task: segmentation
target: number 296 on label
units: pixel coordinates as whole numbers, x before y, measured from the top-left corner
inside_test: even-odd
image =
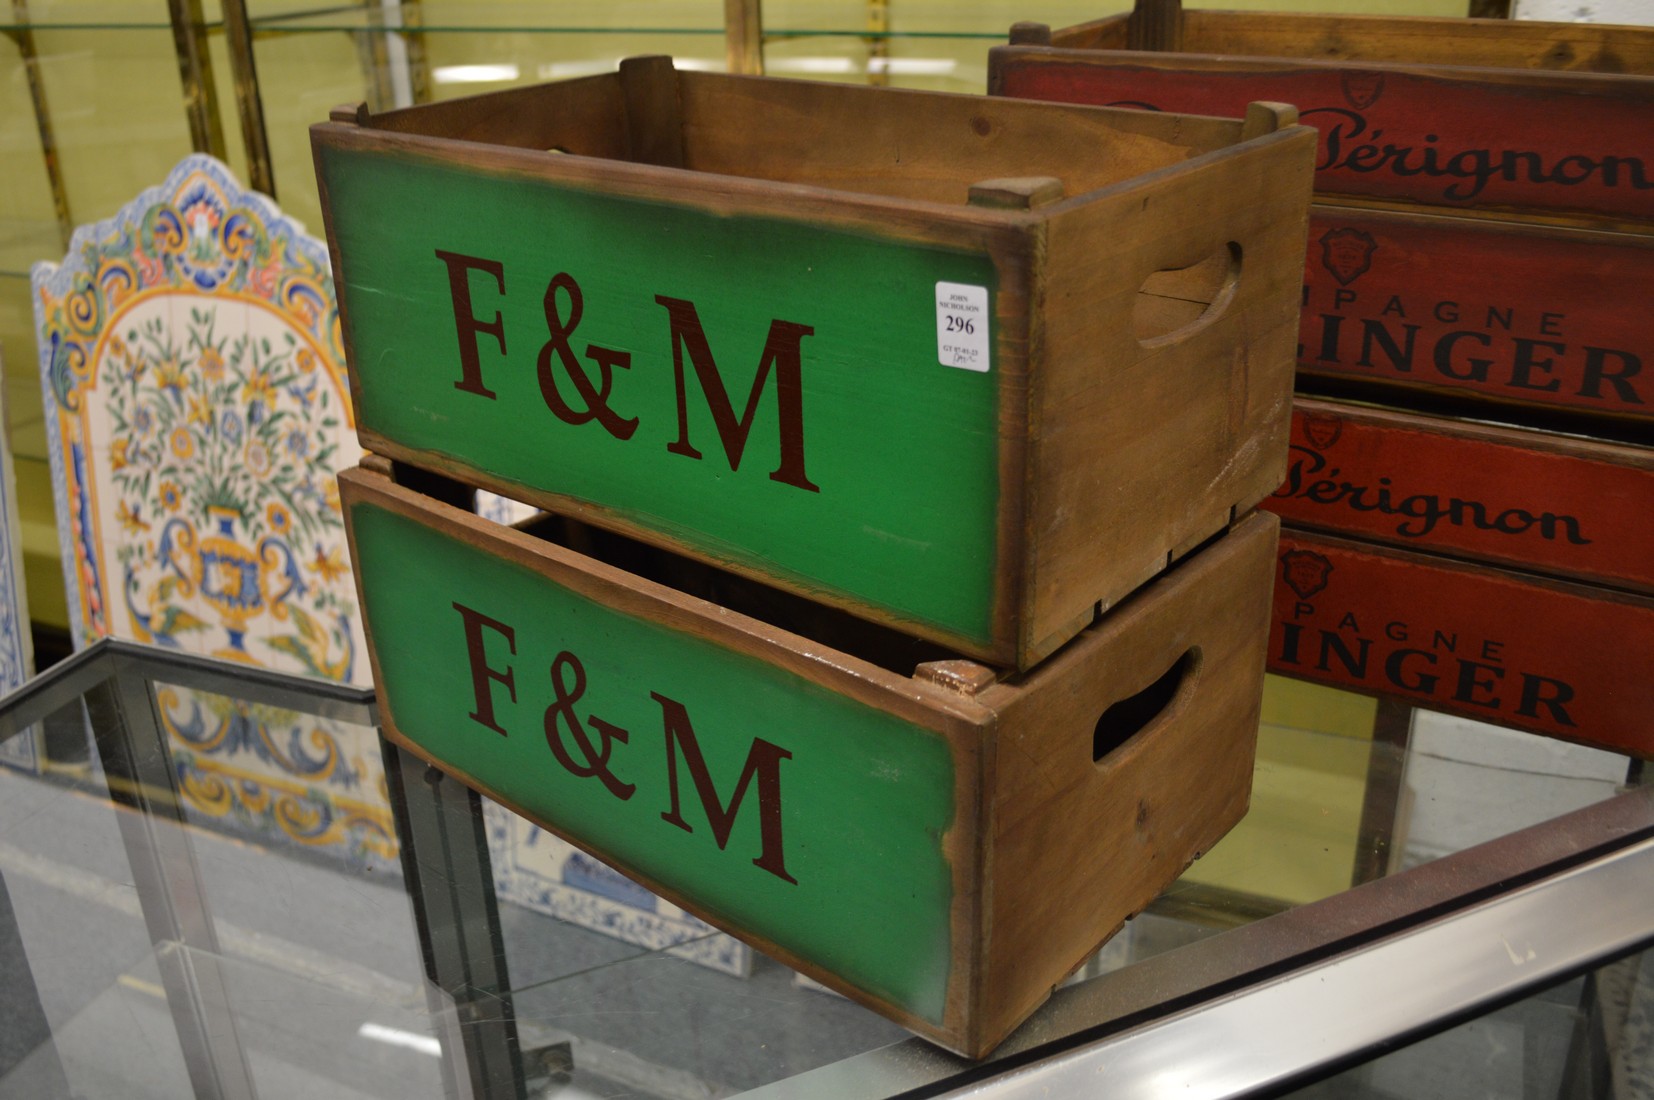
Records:
[[[938,358],[941,365],[981,372],[989,371],[991,359],[988,302],[988,293],[986,287],[938,281],[935,286],[937,320]]]

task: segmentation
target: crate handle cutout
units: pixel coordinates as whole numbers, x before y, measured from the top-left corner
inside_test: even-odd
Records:
[[[1133,307],[1133,335],[1145,348],[1158,348],[1186,339],[1215,321],[1223,314],[1235,295],[1241,273],[1242,253],[1240,244],[1231,240],[1200,261],[1184,267],[1160,270],[1150,274],[1140,286]]]
[[[1110,705],[1096,721],[1093,738],[1093,761],[1099,764],[1161,718],[1180,708],[1183,701],[1191,692],[1200,663],[1199,647],[1190,647],[1162,674],[1143,689]]]

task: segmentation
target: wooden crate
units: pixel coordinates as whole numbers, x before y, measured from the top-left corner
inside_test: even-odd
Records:
[[[362,439],[371,450],[607,527],[850,610],[996,664],[1027,668],[1275,487],[1282,478],[1313,133],[1261,104],[1243,122],[690,72],[657,58],[623,62],[619,73],[386,113],[342,112],[312,132]]]
[[[924,1036],[971,1057],[983,1055],[1046,998],[1054,986],[1241,817],[1249,796],[1277,520],[1257,512],[1144,587],[1029,674],[1000,673],[859,620],[623,537],[553,516],[546,527],[604,559],[486,520],[395,482],[379,460],[340,479],[386,736],[682,906]],[[811,627],[809,638],[739,612],[731,604]],[[682,589],[719,595],[715,604]]]
[[[1648,228],[1654,217],[1654,29],[1573,23],[1182,10],[1177,0],[1139,0],[1136,11],[1053,32],[1042,24],[1017,24],[1009,45],[990,52],[990,90],[998,94],[1071,102],[1128,104],[1168,111],[1229,115],[1253,99],[1291,102],[1321,134],[1315,191],[1341,200],[1397,202],[1468,211],[1505,210],[1562,217],[1588,214],[1603,222]]]
[[[1294,103],[1320,136],[1298,355],[1299,372],[1326,387],[1464,412],[1497,404],[1500,416],[1628,439],[1654,421],[1654,337],[1639,305],[1654,289],[1654,29],[1503,21],[1181,11],[1175,1],[1140,0],[1137,11],[1054,32],[1038,23],[1013,27],[1012,45],[991,50],[990,91],[1015,97],[1222,114],[1260,98]]]
[[[1295,405],[1288,478],[1265,505],[1292,526],[1654,594],[1654,449],[1299,397]]]
[[[1647,758],[1654,757],[1654,735],[1647,717],[1654,712],[1654,676],[1649,675],[1654,645],[1654,598],[1285,527],[1281,532],[1269,657],[1271,672],[1411,701],[1417,705]]]

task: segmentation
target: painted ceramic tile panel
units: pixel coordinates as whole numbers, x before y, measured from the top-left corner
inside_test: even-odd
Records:
[[[492,802],[484,800],[484,816],[497,897],[648,949],[661,950],[719,971],[743,977],[751,973],[752,949],[655,895],[586,853]]]
[[[63,264],[36,264],[31,278],[60,541],[76,646],[110,636],[361,686],[371,683],[333,475],[359,460],[326,247],[208,156],[191,156],[110,220],[77,229]],[[274,834],[355,857],[373,853],[393,834],[375,731],[317,720],[302,731],[212,696],[159,690],[194,814],[230,825],[251,806],[271,808]],[[367,820],[348,830],[321,823]]]
[[[475,511],[479,516],[505,526],[514,525],[530,518],[539,513],[537,509],[514,499],[489,492],[485,490],[477,490],[476,495]]]
[[[76,645],[114,636],[335,681],[371,684],[334,475],[359,461],[332,279],[325,246],[210,157],[191,156],[111,220],[78,230],[63,265],[37,264],[32,279],[60,537]],[[157,699],[192,815],[241,832],[325,850],[358,863],[395,860],[396,845],[376,731],[157,684]],[[491,832],[501,897],[650,948],[668,947],[732,973],[746,973],[750,951],[550,837],[519,837],[508,824]],[[492,495],[479,501],[479,512],[503,524],[521,521],[535,510]]]
[[[14,471],[5,428],[7,422],[4,388],[0,386],[0,697],[17,688],[33,673],[32,647],[22,565],[21,536]],[[39,771],[42,763],[37,731],[29,730],[0,742],[0,763],[32,773]]]
[[[259,195],[244,191],[222,164],[195,155],[109,221],[78,229],[64,264],[36,264],[32,279],[50,443],[61,506],[60,534],[77,643],[113,635],[342,682],[369,683],[333,472],[358,460],[326,249]]]

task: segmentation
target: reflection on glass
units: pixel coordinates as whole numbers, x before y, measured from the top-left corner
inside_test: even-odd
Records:
[[[1611,1098],[1648,1096],[1654,1088],[1654,953],[1644,952],[1537,993],[1290,1094],[1295,1100],[1406,1097],[1416,1100],[1456,1100],[1472,1096],[1489,1100],[1524,1100],[1531,1097]]]
[[[404,753],[383,756],[364,704],[324,700],[326,685],[275,679],[255,691],[234,668],[153,656],[143,677],[98,681],[21,726],[13,703],[0,708],[0,956],[22,962],[0,969],[7,1026],[0,1029],[0,1095],[130,1097],[191,1095],[204,1068],[246,1081],[259,1095],[441,1097],[457,1078],[488,1080],[480,1095],[698,1097],[735,1095],[818,1070],[837,1083],[870,1058],[897,1058],[927,1080],[942,1080],[960,1066],[880,1017],[715,932]],[[1107,945],[1075,978],[1082,982],[1344,889],[1364,862],[1387,874],[1614,794],[1627,780],[1627,761],[1427,715],[1388,733],[1370,700],[1271,680],[1251,814],[1229,839]],[[1585,1056],[1628,1076],[1647,1066],[1648,973],[1620,967],[1543,995],[1339,1079],[1348,1088],[1306,1095],[1468,1095],[1471,1066],[1501,1095],[1546,1095]],[[349,808],[365,787],[377,787],[398,815],[394,828]]]
[[[154,686],[155,708],[168,741],[181,796],[190,820],[234,832],[274,848],[285,846],[334,855],[353,866],[394,869],[397,852],[377,734],[372,728],[158,682]]]

